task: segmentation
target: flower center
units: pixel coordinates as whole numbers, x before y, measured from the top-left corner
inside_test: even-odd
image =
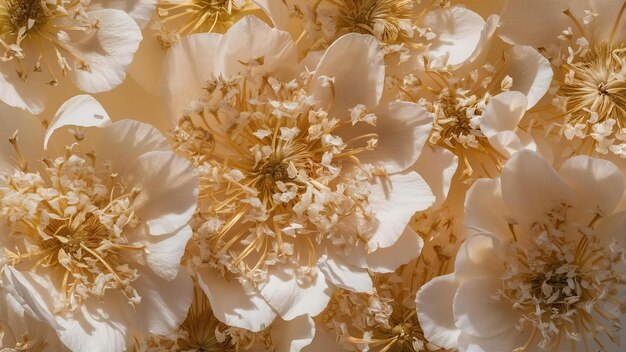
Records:
[[[521,316],[518,329],[531,329],[530,337],[523,350],[536,345],[544,349],[557,350],[560,343],[583,341],[587,344],[596,342],[599,349],[606,349],[599,341],[602,334],[614,343],[619,343],[618,332],[620,328],[621,309],[626,302],[617,292],[618,287],[624,284],[623,275],[618,269],[622,251],[614,251],[601,244],[593,234],[593,228],[581,228],[567,221],[566,210],[561,208],[548,215],[548,221],[534,224],[533,232],[535,237],[531,243],[513,242],[505,273],[502,278],[503,288],[498,295],[502,299],[510,301]]]
[[[204,240],[210,249],[210,256],[235,272],[258,272],[275,262],[274,258],[296,256],[309,259],[311,267],[315,261],[315,236],[337,236],[337,243],[350,248],[369,237],[371,230],[345,231],[335,230],[350,216],[361,218],[364,227],[370,228],[373,219],[366,214],[370,172],[361,167],[357,157],[359,153],[372,150],[376,144],[376,133],[364,134],[345,141],[335,134],[340,129],[352,128],[352,121],[329,117],[325,110],[317,108],[314,101],[303,88],[308,85],[299,82],[279,83],[271,78],[259,88],[245,78],[238,77],[231,79],[216,79],[208,82],[203,96],[191,111],[180,120],[174,134],[176,148],[186,154],[199,168],[202,187],[205,191],[200,193],[202,213],[205,223],[202,230],[211,229]]]
[[[21,28],[25,28],[32,29],[43,24],[47,18],[41,0],[4,0],[0,2],[0,36],[4,36],[6,34],[17,34]]]
[[[154,28],[157,32],[156,37],[163,49],[167,49],[177,41],[176,36],[202,32],[216,32],[223,33],[233,24],[234,15],[243,10],[247,3],[247,0],[188,0],[180,2],[172,2],[169,0],[159,0],[157,9],[158,17],[158,22]]]
[[[339,34],[355,32],[354,33],[370,34],[375,36],[380,40],[387,44],[395,44],[406,43],[413,35],[413,25],[412,20],[418,16],[414,2],[410,0],[327,0],[331,3],[339,10],[339,14],[336,20],[336,27]]]
[[[11,231],[11,244],[6,247],[7,261],[21,270],[28,270],[44,276],[48,276],[61,294],[55,303],[55,312],[61,314],[76,308],[89,296],[102,297],[108,289],[120,290],[132,305],[139,304],[140,298],[131,283],[138,278],[137,270],[130,268],[124,259],[125,251],[142,251],[144,246],[130,244],[122,234],[124,227],[134,227],[138,222],[131,205],[140,190],[127,190],[107,168],[98,166],[94,154],[81,154],[76,144],[68,147],[65,156],[52,160],[45,160],[45,180],[37,173],[28,172],[26,165],[21,159],[17,142],[13,139],[16,150],[16,159],[19,171],[9,174],[3,174],[0,186],[0,215],[7,220]],[[100,177],[103,173],[111,175],[107,181]]]
[[[565,110],[570,123],[586,123],[590,117],[590,111],[597,113],[599,123],[610,119],[615,120],[620,128],[626,126],[626,80],[623,73],[626,69],[626,48],[622,45],[611,45],[604,43],[596,47],[588,49],[587,53],[572,62],[566,62],[560,66],[563,76],[557,95],[565,100]]]

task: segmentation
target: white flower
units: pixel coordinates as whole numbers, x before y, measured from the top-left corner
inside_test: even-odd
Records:
[[[549,58],[555,73],[555,84],[553,106],[547,104],[540,107],[542,119],[549,125],[562,123],[566,126],[587,126],[583,129],[578,127],[576,133],[582,134],[581,138],[572,139],[572,130],[568,127],[561,129],[574,151],[584,153],[595,148],[600,154],[607,153],[620,154],[620,148],[609,148],[614,144],[621,144],[614,138],[624,123],[626,79],[626,21],[623,16],[626,5],[623,0],[593,0],[582,3],[575,0],[536,1],[514,0],[508,2],[507,7],[503,14],[502,36],[507,41],[522,45],[531,45],[542,49],[542,53]]]
[[[344,34],[351,33],[369,34],[375,36],[391,52],[397,52],[402,57],[400,61],[406,61],[404,51],[410,51],[411,61],[410,65],[414,67],[427,62],[434,66],[458,65],[472,56],[480,39],[485,22],[479,15],[461,6],[442,7],[432,2],[421,3],[410,0],[326,0],[322,1],[308,0],[288,0],[284,1],[262,0],[254,0],[268,15],[277,29],[288,31],[297,42],[300,50],[305,53],[324,49]]]
[[[422,240],[406,226],[415,211],[427,209],[435,200],[428,186],[417,173],[407,170],[417,160],[431,126],[430,116],[416,104],[404,102],[381,103],[384,74],[383,56],[374,37],[358,34],[349,34],[337,40],[324,52],[314,73],[299,75],[295,45],[287,33],[271,28],[252,17],[246,17],[231,28],[224,36],[196,34],[184,39],[171,49],[166,64],[166,100],[172,121],[177,127],[174,135],[178,149],[205,170],[200,176],[203,191],[197,217],[198,224],[218,217],[225,224],[217,231],[199,236],[194,242],[200,283],[209,298],[217,318],[228,324],[256,331],[264,328],[278,315],[287,321],[302,315],[317,315],[324,309],[333,290],[340,287],[358,291],[372,290],[372,282],[366,270],[388,272],[418,256]],[[349,110],[360,104],[378,117],[375,127],[364,121],[353,126]],[[237,181],[225,177],[233,167],[239,169],[245,177]],[[189,105],[201,92],[201,109],[188,110]],[[283,126],[294,132],[286,140],[280,138]],[[347,54],[364,57],[356,63],[345,60]],[[259,136],[257,130],[271,130],[272,136]],[[333,77],[321,82],[318,77]]]
[[[4,241],[2,245],[3,280],[24,303],[27,313],[55,329],[61,342],[73,351],[114,351],[129,348],[134,334],[166,334],[176,328],[184,318],[192,299],[192,281],[185,271],[179,271],[180,261],[192,232],[187,223],[195,210],[197,199],[197,180],[189,162],[173,153],[167,140],[153,127],[129,120],[112,123],[104,109],[91,96],[77,96],[65,102],[45,132],[34,116],[4,109],[0,115],[2,146],[0,161],[0,217]]]
[[[3,58],[0,64],[0,100],[11,106],[27,110],[36,114],[42,112],[51,86],[63,85],[65,77],[69,78],[80,90],[91,93],[96,93],[110,90],[121,84],[126,75],[126,70],[132,59],[141,39],[141,31],[132,16],[115,7],[120,4],[105,4],[100,0],[84,1],[5,0],[0,5],[0,38],[5,49]],[[143,15],[153,9],[152,0],[135,1],[126,3],[126,9],[133,7],[141,8]]]
[[[447,349],[457,346],[462,351],[583,350],[587,348],[614,351],[621,350],[624,294],[623,290],[625,245],[623,231],[626,221],[626,214],[618,206],[624,195],[624,177],[621,171],[610,162],[585,156],[574,157],[564,162],[558,172],[535,152],[525,150],[517,153],[507,162],[499,178],[478,180],[467,195],[465,225],[474,232],[461,247],[456,259],[454,273],[435,278],[421,289],[417,296],[418,316],[426,337]]]

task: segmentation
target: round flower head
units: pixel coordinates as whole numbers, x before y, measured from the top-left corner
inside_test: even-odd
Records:
[[[112,123],[103,108],[90,96],[76,96],[62,106],[45,132],[33,115],[15,117],[16,111],[3,111],[0,118],[3,143],[0,164],[0,228],[2,232],[2,279],[24,306],[27,313],[55,329],[62,343],[73,351],[103,351],[122,350],[129,346],[135,334],[165,334],[176,328],[184,318],[192,299],[192,283],[185,271],[179,271],[180,259],[192,232],[187,223],[195,210],[197,199],[197,180],[188,161],[174,154],[165,138],[151,126],[128,120]]]
[[[162,336],[156,335],[151,335],[137,344],[136,348],[137,352],[190,351],[217,352],[262,351],[298,351],[312,340],[314,327],[312,319],[306,316],[299,317],[289,322],[277,320],[268,328],[259,332],[251,332],[247,330],[226,325],[215,318],[206,295],[200,287],[195,284],[194,289],[194,299],[186,318],[180,326],[170,334]]]
[[[546,94],[552,79],[552,72],[549,62],[538,52],[530,46],[505,46],[494,35],[500,20],[496,15],[488,19],[479,48],[470,60],[453,69],[433,69],[426,67],[387,79],[397,91],[400,99],[418,103],[434,115],[434,126],[428,142],[437,149],[444,148],[459,157],[460,179],[468,183],[477,178],[496,175],[505,161],[515,152],[523,148],[537,149],[533,138],[519,126],[526,113]]]
[[[224,33],[237,21],[246,15],[253,15],[264,16],[261,10],[249,0],[158,0],[156,12],[148,26],[143,31],[145,37],[129,70],[131,77],[138,82],[141,87],[148,92],[155,95],[160,95],[161,69],[168,50],[173,45],[182,37],[197,33]]]
[[[454,273],[435,278],[422,288],[417,296],[418,314],[426,335],[432,341],[446,347],[458,346],[461,351],[584,351],[588,350],[621,351],[624,341],[622,329],[625,303],[624,286],[626,279],[624,256],[626,248],[623,235],[626,213],[617,208],[624,195],[624,177],[620,170],[610,162],[579,155],[565,161],[558,172],[535,152],[525,150],[517,153],[507,162],[500,178],[479,180],[471,188],[467,195],[465,225],[474,232],[461,247],[456,259]],[[442,302],[435,305],[428,304],[434,301]]]
[[[467,9],[457,6],[451,6],[445,1],[377,0],[287,0],[283,1],[261,0],[253,0],[263,9],[273,22],[276,28],[288,31],[297,42],[301,51],[306,53],[326,48],[343,35],[350,33],[370,34],[376,37],[388,52],[396,52],[400,54],[400,61],[407,61],[409,56],[415,54],[419,59],[414,59],[412,65],[428,63],[439,66],[456,65],[461,63],[471,56],[479,41],[485,22],[480,16]]]
[[[50,87],[60,86],[68,78],[82,91],[96,93],[110,90],[121,84],[125,77],[127,67],[130,63],[142,37],[138,26],[131,15],[99,0],[90,1],[42,0],[1,0],[0,5],[0,42],[5,51],[0,66],[0,100],[11,106],[21,108],[37,114],[43,111]],[[143,13],[152,7],[132,1],[127,4],[143,9]]]
[[[253,17],[245,17],[224,35],[195,35],[173,47],[164,67],[168,70],[164,94],[175,128],[176,148],[196,164],[201,186],[199,209],[194,220],[197,271],[217,317],[228,324],[256,331],[262,329],[278,315],[287,321],[304,314],[317,315],[324,309],[333,290],[338,287],[361,291],[372,290],[372,284],[366,269],[389,272],[418,255],[422,240],[406,226],[415,211],[426,209],[435,201],[429,187],[418,174],[407,170],[417,159],[430,129],[431,120],[426,112],[416,104],[404,102],[381,103],[384,69],[383,56],[374,37],[354,33],[342,37],[325,51],[314,71],[297,75],[296,47],[287,33],[271,28]],[[357,63],[349,63],[342,59],[349,54],[364,57]]]
[[[415,303],[415,294],[422,285],[433,277],[446,273],[449,261],[445,256],[438,256],[433,247],[426,244],[420,256],[392,273],[373,275],[375,292],[357,293],[341,289],[336,291],[327,308],[317,319],[321,325],[318,329],[324,329],[334,334],[340,346],[349,351],[398,352],[443,351],[425,338],[417,317]],[[309,350],[324,350],[320,341],[314,341]]]
[[[510,1],[503,18],[503,35],[506,40],[540,47],[545,55],[550,59],[555,71],[555,78],[552,101],[545,103],[542,109],[546,128],[558,130],[577,152],[616,155],[626,158],[626,81],[623,76],[626,71],[626,2],[619,0],[603,0],[578,1],[558,0],[546,4],[542,2]],[[525,30],[519,30],[523,24]]]

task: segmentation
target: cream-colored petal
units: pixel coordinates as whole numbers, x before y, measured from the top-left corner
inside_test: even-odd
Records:
[[[225,324],[249,330],[253,332],[257,332],[262,330],[269,326],[276,317],[278,315],[259,294],[253,290],[243,286],[234,277],[229,280],[224,279],[220,273],[215,270],[209,268],[197,273],[199,285],[206,294],[211,306],[213,312],[216,318]]]
[[[492,179],[485,178],[475,181],[468,191],[465,201],[465,226],[472,231],[491,233],[503,238],[510,234],[507,219],[511,214],[502,197],[501,188],[501,182],[500,178]]]
[[[378,222],[378,226],[375,232],[368,242],[371,249],[391,247],[403,233],[411,218],[418,211],[422,211],[430,207],[435,202],[435,197],[427,184],[421,176],[415,172],[410,171],[400,174],[390,175],[387,179],[378,177],[372,185],[369,201],[372,212]]]
[[[133,120],[121,120],[113,123],[103,128],[99,136],[95,149],[98,158],[103,161],[109,161],[116,172],[121,173],[128,168],[133,166],[137,158],[146,153],[153,151],[171,151],[171,146],[163,134],[151,125]]]
[[[458,347],[461,352],[479,352],[502,351],[512,351],[517,348],[522,347],[529,338],[529,334],[525,331],[521,334],[516,328],[511,328],[496,336],[484,338],[482,338],[465,334],[460,335]],[[565,348],[565,350],[559,350],[559,352],[565,352],[570,350],[568,344],[561,343],[561,347]]]
[[[548,211],[564,202],[571,205],[574,200],[574,195],[572,191],[550,164],[537,153],[529,150],[522,150],[514,155],[503,167],[501,178],[502,196],[513,217],[520,222],[524,228],[536,221],[542,220]]]
[[[151,236],[146,233],[142,237],[147,242],[146,247],[147,252],[146,257],[148,267],[156,274],[166,280],[174,280],[179,274],[181,267],[181,260],[188,242],[192,235],[192,231],[190,226],[184,226],[179,230],[171,234],[160,236]],[[147,232],[147,228],[142,231]]]
[[[88,70],[74,69],[68,72],[68,76],[79,89],[89,93],[97,93],[111,90],[121,84],[126,77],[126,72],[142,39],[141,31],[136,22],[127,14],[120,10],[104,9],[88,12],[89,17],[98,20],[99,26],[94,34],[86,34],[81,38],[65,44],[66,49],[73,52],[90,66]],[[80,62],[75,64],[80,67]]]
[[[453,349],[457,344],[458,339],[461,332],[455,325],[454,317],[452,308],[454,297],[458,288],[458,284],[453,273],[434,278],[420,288],[416,296],[417,316],[425,337],[429,342],[434,344],[439,347],[447,349]]]
[[[510,91],[518,91],[524,93],[527,98],[527,109],[534,107],[544,96],[548,91],[552,82],[553,72],[549,61],[536,50],[529,46],[513,46],[510,50],[507,65],[505,69],[505,74],[511,77],[513,82]]]
[[[576,210],[586,213],[589,216],[593,217],[592,213],[598,213],[605,216],[613,212],[623,197],[625,188],[624,181],[624,175],[616,165],[609,161],[581,155],[573,157],[564,162],[558,172],[565,182],[574,191],[576,199]]]
[[[28,164],[29,168],[34,172],[40,165],[40,161],[43,156],[43,149],[44,129],[38,118],[24,111],[1,104],[0,107],[0,171],[11,172],[17,167],[14,161],[15,151],[13,147],[9,142],[9,138],[16,132],[18,132],[17,139],[20,152]]]
[[[157,0],[91,0],[89,4],[89,10],[104,9],[117,9],[123,11],[132,17],[139,26],[141,28],[145,27],[154,13],[157,4]]]
[[[437,206],[444,202],[447,197],[451,186],[452,180],[458,166],[458,157],[448,149],[427,144],[424,148],[418,160],[412,169],[420,174],[428,184],[437,200],[432,206]]]
[[[482,17],[468,9],[457,6],[453,6],[445,8],[438,8],[430,10],[419,25],[424,28],[429,28],[436,36],[433,40],[429,42],[430,45],[424,55],[430,56],[432,61],[439,61],[435,58],[447,58],[446,63],[450,65],[458,65],[469,59],[474,53],[481,40],[485,23]]]
[[[519,318],[510,302],[499,300],[494,298],[500,289],[502,289],[502,284],[499,278],[489,277],[485,276],[472,278],[461,283],[454,297],[453,308],[455,324],[464,334],[480,337],[494,337],[510,329],[514,328]]]
[[[338,39],[329,47],[319,63],[312,78],[311,95],[318,99],[322,107],[327,107],[332,102],[331,115],[344,117],[349,116],[348,110],[362,103],[372,111],[377,106],[381,98],[384,85],[385,71],[384,58],[378,42],[373,36],[351,33],[343,36]],[[334,98],[330,87],[324,87],[322,76],[334,78]],[[350,59],[359,57],[359,60]]]
[[[484,110],[480,120],[480,128],[484,135],[488,138],[499,132],[510,131],[515,131],[518,127],[519,123],[522,119],[527,109],[527,100],[525,94],[515,91],[510,91],[501,93],[493,97]]]
[[[140,192],[133,204],[137,216],[148,225],[151,235],[160,235],[169,234],[179,229],[187,224],[196,209],[198,193],[198,181],[193,170],[192,164],[187,160],[169,151],[153,151],[144,154],[137,158],[132,166],[119,176],[131,188],[136,187]]]
[[[333,253],[330,255],[323,254],[318,262],[318,266],[328,282],[335,286],[355,292],[372,292],[374,289],[372,281],[367,270],[353,266],[348,263],[337,253]]]
[[[483,276],[498,277],[502,276],[504,272],[504,257],[505,249],[504,244],[509,242],[512,238],[509,241],[503,240],[491,234],[476,234],[470,236],[460,247],[455,260],[455,274],[456,280],[461,282],[465,280]]]
[[[508,0],[505,6],[505,9],[501,16],[501,28],[499,34],[505,41],[516,44],[525,45],[530,45],[534,47],[547,47],[551,44],[555,44],[560,41],[557,37],[563,30],[573,26],[571,20],[561,12],[567,9],[569,0],[553,0],[549,1],[541,0]]]
[[[224,35],[216,51],[215,72],[225,76],[233,76],[251,70],[251,77],[257,77],[269,75],[284,81],[288,81],[294,78],[298,60],[297,49],[289,33],[272,28],[255,16],[247,16],[235,23]]]
[[[50,88],[45,86],[43,82],[36,81],[33,76],[26,81],[22,80],[18,75],[15,69],[13,62],[3,62],[0,66],[0,101],[12,107],[22,109],[34,114],[38,114],[44,111],[46,103],[46,90]]]
[[[137,290],[141,297],[141,302],[130,316],[133,330],[141,334],[148,334],[165,335],[171,332],[179,326],[185,319],[193,300],[194,294],[193,282],[188,273],[184,270],[180,270],[176,276],[170,280],[166,280],[150,272],[148,268],[139,267],[140,277],[133,282],[133,287]]]
[[[384,167],[388,173],[402,172],[410,167],[416,162],[420,155],[432,128],[432,115],[425,110],[420,105],[408,102],[395,101],[381,106],[373,112],[377,115],[376,127],[368,125],[355,126],[358,133],[352,133],[348,131],[348,135],[343,137],[346,142],[352,137],[369,133],[376,133],[378,137],[378,143],[374,151],[359,154],[358,158],[363,163],[370,163],[378,167]]]
[[[328,332],[318,323],[316,326],[315,335],[310,345],[304,347],[303,352],[315,352],[326,351],[331,352],[340,351],[344,350],[340,346],[336,341],[336,336],[334,333]]]
[[[89,95],[80,95],[72,98],[67,101],[59,108],[46,131],[44,141],[44,147],[47,148],[53,134],[61,147],[77,141],[68,131],[67,127],[96,127],[101,128],[111,124],[111,120],[102,106],[96,99]],[[64,131],[54,132],[63,128]]]
[[[363,268],[376,273],[389,273],[394,271],[402,265],[406,264],[419,256],[424,246],[424,241],[417,233],[407,226],[400,237],[392,246],[384,248],[380,248],[371,253],[367,253],[366,249],[361,245],[352,249],[352,253],[344,259],[348,262],[357,267]]]
[[[163,77],[161,89],[162,97],[171,125],[175,126],[185,110],[191,108],[191,103],[201,95],[204,84],[214,76],[214,63],[216,51],[222,35],[211,33],[201,33],[184,37],[169,49],[163,64]]]
[[[332,294],[332,290],[328,285],[323,273],[316,267],[311,268],[313,272],[310,281],[308,276],[304,277],[304,271],[309,269],[305,267],[298,267],[294,264],[279,264],[269,268],[267,281],[262,284],[259,288],[260,293],[270,306],[285,320],[291,320],[299,316],[304,315],[316,316],[322,312],[326,307]]]
[[[303,315],[288,321],[278,318],[272,325],[270,331],[270,335],[276,351],[293,352],[300,352],[304,347],[309,345],[313,339],[316,331],[315,324],[312,318],[307,315]]]

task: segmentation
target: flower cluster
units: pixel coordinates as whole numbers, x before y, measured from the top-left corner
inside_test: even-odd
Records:
[[[626,169],[626,0],[0,0],[0,233],[0,351],[153,352],[195,351],[210,352],[424,352],[621,351],[626,345]]]

